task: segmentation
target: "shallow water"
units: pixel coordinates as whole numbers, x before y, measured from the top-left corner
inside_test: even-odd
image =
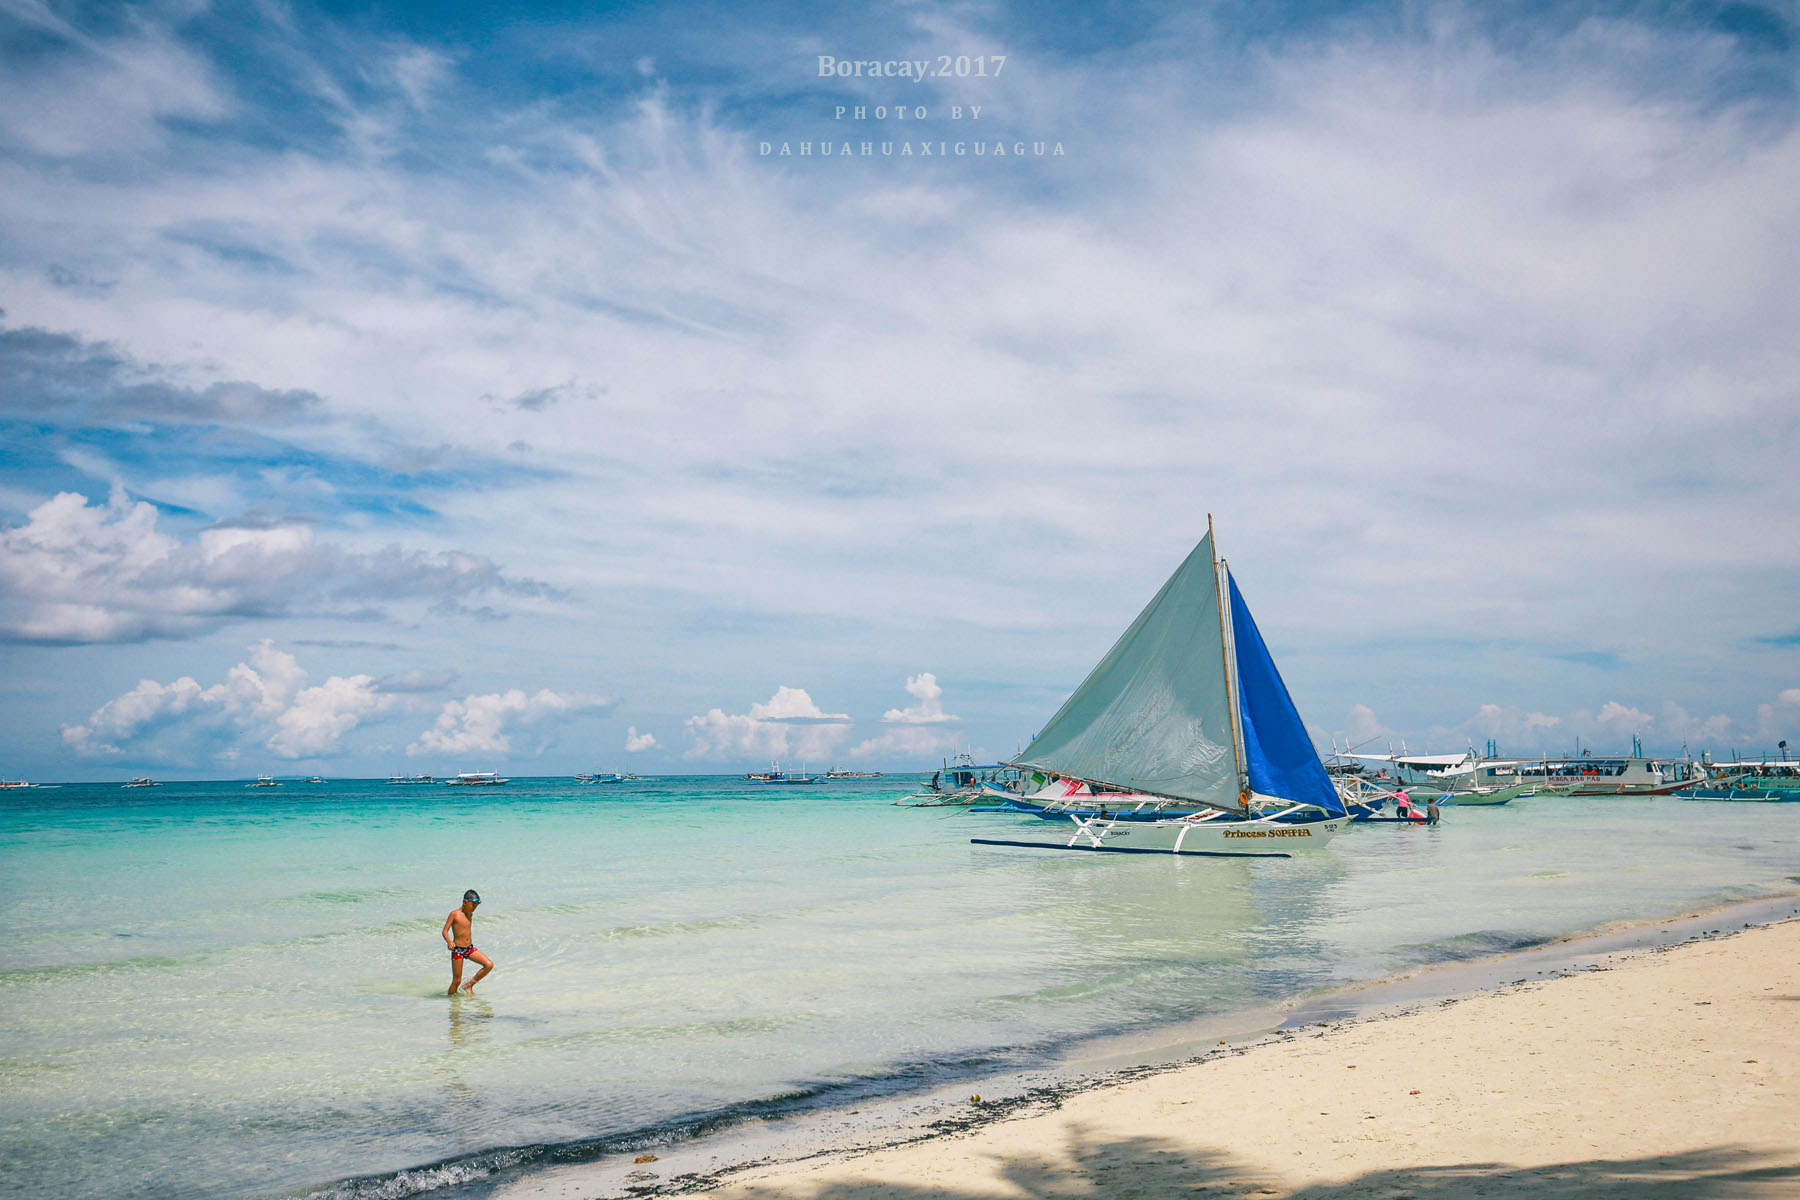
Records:
[[[37,789],[0,796],[9,955],[0,971],[2,1195],[78,1197],[404,1194],[467,1182],[518,1161],[547,1161],[569,1144],[594,1145],[1006,1066],[1067,1040],[1242,1008],[1416,965],[1526,945],[1584,928],[1788,889],[1800,870],[1800,807],[1535,797],[1501,808],[1449,809],[1439,828],[1351,827],[1323,852],[1289,860],[1223,860],[1062,854],[970,846],[969,836],[1048,836],[1053,827],[1030,818],[891,806],[908,778],[769,790],[734,779],[682,778],[603,786],[528,779],[500,789],[400,788],[367,781],[248,790],[241,783]],[[441,922],[468,886],[483,892],[474,939],[499,965],[475,996],[450,1000]]]

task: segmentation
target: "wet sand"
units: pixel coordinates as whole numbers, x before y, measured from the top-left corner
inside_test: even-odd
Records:
[[[790,1196],[811,1200],[973,1200],[990,1197],[1262,1196],[1455,1200],[1468,1196],[1689,1199],[1800,1197],[1800,920],[1743,926],[1792,914],[1793,902],[1776,901],[1602,935],[1336,994],[1320,1011],[1342,1012],[1349,994],[1357,1016],[1291,1025],[1240,1045],[1228,1037],[1196,1055],[1192,1040],[1163,1048],[1162,1058],[1071,1079],[1017,1077],[988,1081],[981,1101],[938,1095],[873,1113],[847,1113],[798,1129],[740,1130],[729,1144],[648,1147],[653,1163],[615,1159],[536,1173],[503,1190],[508,1200],[659,1194],[702,1190],[734,1200]],[[1483,989],[1439,999],[1444,988]],[[1691,939],[1655,946],[1656,937]]]

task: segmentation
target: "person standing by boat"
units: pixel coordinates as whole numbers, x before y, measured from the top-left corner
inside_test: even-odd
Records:
[[[446,994],[454,996],[460,985],[464,992],[472,994],[475,985],[493,969],[494,964],[489,957],[474,946],[472,939],[472,918],[481,899],[476,890],[470,889],[465,892],[461,906],[449,914],[441,932],[451,954],[452,981]],[[473,960],[482,968],[467,984],[461,983],[465,960]]]
[[[1410,798],[1404,788],[1395,792],[1395,801],[1396,815],[1403,819],[1411,819],[1413,815]]]

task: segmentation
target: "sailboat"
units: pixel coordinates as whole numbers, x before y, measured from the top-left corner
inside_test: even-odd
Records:
[[[1104,809],[1090,816],[1072,815],[1073,837],[1055,842],[975,838],[974,844],[1125,853],[1166,853],[1234,857],[1288,857],[1295,851],[1322,847],[1347,821],[1342,801],[1328,776],[1226,563],[1217,558],[1210,516],[1207,534],[1057,713],[1011,765],[1200,811],[1163,820],[1125,819]]]

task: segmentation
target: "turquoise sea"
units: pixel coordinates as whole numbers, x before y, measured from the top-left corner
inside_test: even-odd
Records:
[[[371,780],[248,790],[241,781],[140,788],[75,784],[0,793],[5,955],[0,964],[0,1195],[67,1198],[476,1195],[521,1168],[718,1128],[733,1121],[926,1086],[1024,1063],[1068,1041],[1247,1008],[1418,965],[1527,945],[1604,923],[1673,915],[1704,904],[1793,890],[1800,871],[1800,806],[1532,797],[1502,808],[1450,809],[1439,828],[1351,827],[1320,853],[1283,861],[1060,854],[970,846],[969,837],[1049,834],[1035,818],[893,807],[913,777],[775,789],[726,778],[670,778],[600,787],[542,778],[493,789],[393,787]],[[474,997],[450,999],[441,925],[468,886],[483,893],[474,938],[499,964]]]

